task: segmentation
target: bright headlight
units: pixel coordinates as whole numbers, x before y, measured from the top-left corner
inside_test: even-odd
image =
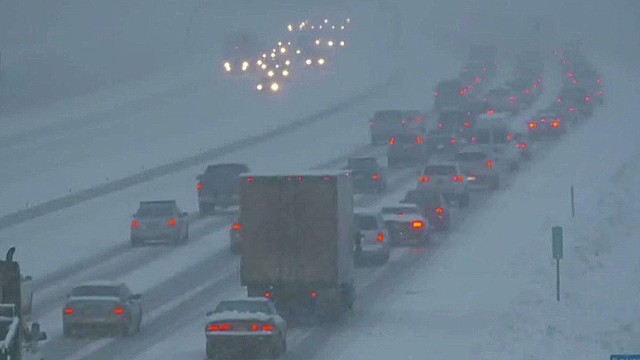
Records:
[[[320,44],[320,40],[318,38],[316,41],[315,39],[315,44],[318,45]]]
[[[340,43],[339,43],[341,47],[344,47],[345,45],[345,41],[340,41]]]
[[[342,30],[346,29],[345,28],[343,24],[340,28]]]
[[[324,19],[324,22],[325,24],[328,23],[328,19]]]
[[[290,23],[287,27],[289,32],[293,31],[293,27]]]
[[[330,40],[331,41],[327,41],[329,42],[327,43],[329,47],[333,47],[334,43],[334,42]]]
[[[262,84],[258,84],[256,87],[256,88],[258,91],[262,91],[263,90],[263,86]]]
[[[350,23],[350,18],[347,18],[346,21],[346,23]]]
[[[326,61],[322,58],[320,58],[319,60],[318,58],[318,63],[319,65],[323,65],[325,62]]]
[[[232,71],[231,70],[231,64],[229,62],[225,62],[224,65],[225,70],[228,72]]]
[[[301,52],[300,48],[299,50],[298,48],[296,51],[296,54],[300,54]]]
[[[258,65],[262,65],[263,63],[263,61],[261,60],[259,60],[255,63]]]
[[[310,65],[312,64],[312,60],[310,59],[306,59],[305,63],[306,65]]]
[[[274,75],[274,74],[273,70],[269,70],[267,73],[267,74],[269,77],[273,77]]]
[[[285,63],[285,65],[289,66],[290,64],[290,60],[286,60]]]
[[[262,55],[262,58],[266,58],[267,56],[266,52],[265,54],[264,52]]]
[[[249,67],[249,63],[246,61],[245,60],[242,64],[242,71],[246,71]]]
[[[273,92],[277,92],[279,89],[279,84],[277,82],[273,82],[275,83],[272,83],[270,87]]]
[[[289,71],[285,69],[285,70],[282,71],[282,75],[285,77],[287,77],[289,75]]]
[[[276,54],[275,52],[274,52],[270,54],[271,58],[275,58]]]
[[[286,47],[281,47],[280,50],[281,53],[286,53],[287,50]]]
[[[267,67],[267,65],[263,63],[261,66],[261,69],[265,70]]]

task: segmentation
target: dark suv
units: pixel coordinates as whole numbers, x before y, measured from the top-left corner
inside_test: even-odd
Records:
[[[226,208],[230,206],[234,206],[239,205],[239,197],[240,189],[239,176],[250,171],[246,164],[234,163],[227,163],[223,164],[209,165],[203,174],[197,176],[197,185],[199,209],[200,216],[203,216],[215,213],[215,207]]]
[[[349,158],[347,162],[347,168],[350,172],[352,178],[354,193],[377,192],[383,192],[386,188],[386,179],[383,174],[383,170],[379,165],[376,159],[372,157],[363,157],[359,158]]]

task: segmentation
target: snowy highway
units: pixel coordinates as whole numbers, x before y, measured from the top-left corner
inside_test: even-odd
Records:
[[[218,211],[214,217],[199,216],[195,177],[210,163],[246,163],[254,171],[291,173],[304,169],[343,169],[349,157],[370,156],[386,166],[385,147],[371,147],[367,121],[375,110],[397,108],[426,110],[426,121],[435,122],[432,91],[441,80],[456,76],[464,61],[465,43],[437,38],[450,20],[421,10],[458,16],[457,7],[435,1],[402,3],[397,6],[404,21],[401,44],[393,29],[398,15],[382,4],[337,0],[313,11],[324,14],[356,13],[349,51],[326,73],[304,73],[276,97],[256,93],[244,78],[230,78],[217,69],[220,53],[210,42],[220,43],[224,31],[244,21],[276,39],[288,22],[309,16],[312,10],[259,2],[245,8],[232,1],[221,10],[205,2],[191,1],[192,14],[177,4],[157,5],[156,16],[176,15],[182,22],[160,32],[160,23],[141,30],[139,36],[166,36],[167,53],[179,48],[185,53],[171,56],[149,76],[124,78],[85,93],[79,88],[55,99],[41,92],[34,108],[23,109],[21,94],[10,95],[0,115],[0,159],[10,171],[0,172],[0,219],[38,205],[207,152],[207,156],[128,186],[0,224],[0,248],[16,246],[22,272],[33,276],[35,292],[31,319],[39,322],[49,338],[39,346],[46,359],[75,360],[137,359],[205,359],[204,315],[222,300],[247,296],[246,288],[240,285],[240,256],[229,252],[229,228],[238,218],[237,207]],[[640,352],[637,286],[629,286],[640,274],[637,261],[640,202],[640,146],[637,116],[640,112],[640,69],[627,59],[587,47],[586,55],[605,76],[606,100],[583,125],[572,127],[559,141],[531,144],[535,158],[501,181],[500,190],[491,193],[474,191],[469,208],[452,207],[452,230],[438,233],[425,247],[393,247],[388,264],[355,268],[356,296],[354,311],[335,324],[290,325],[284,359],[543,359],[604,359],[613,353]],[[71,287],[92,279],[111,279],[126,282],[134,293],[142,293],[142,331],[127,337],[63,337],[61,311]],[[141,200],[175,199],[181,210],[189,213],[189,242],[182,246],[130,247],[130,218]],[[387,192],[354,196],[354,207],[373,211],[398,202],[416,183],[418,168],[388,169]],[[526,121],[555,100],[565,72],[549,50],[544,72],[545,92],[531,108],[515,117],[513,123],[526,132]],[[551,261],[550,229],[557,224],[565,227],[565,258],[562,263],[563,301],[555,301],[555,262]],[[21,45],[0,36],[9,53],[4,71],[21,68],[20,56],[29,51],[50,51],[56,42]],[[69,12],[51,30],[63,35],[78,25],[78,18]],[[465,26],[477,26],[471,14],[450,38],[483,36],[482,30],[466,32]],[[510,76],[512,58],[501,52],[506,60],[500,64],[496,84]],[[576,188],[576,216],[572,218],[568,190]],[[128,10],[128,16],[139,20],[135,12],[154,5],[140,3]],[[119,7],[100,2],[103,10],[118,12]],[[543,38],[542,48],[550,48],[556,39]],[[0,86],[1,97],[14,78]],[[78,14],[99,9],[75,8]],[[237,149],[247,138],[257,140]],[[77,35],[79,43],[93,37]],[[58,11],[74,9],[66,3]]]

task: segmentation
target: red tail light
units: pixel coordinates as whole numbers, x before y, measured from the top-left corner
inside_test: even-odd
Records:
[[[242,226],[240,223],[234,223],[231,228],[233,229],[231,230],[241,230]]]
[[[212,323],[214,324],[209,324],[207,328],[207,331],[228,331],[232,329],[231,325],[228,323]]]
[[[468,90],[467,88],[462,88],[464,89],[459,90],[459,94],[462,95],[463,95],[467,94]]]
[[[274,326],[272,324],[266,323],[262,325],[262,330],[268,332],[273,332],[274,330]]]
[[[255,178],[251,176],[247,177],[246,180],[247,182],[251,182],[255,181]]]
[[[575,74],[572,72],[568,72],[568,77],[574,77]]]
[[[481,78],[478,76],[477,75],[474,79],[475,83],[479,83],[481,82]]]
[[[442,122],[441,121],[438,125],[438,128],[442,129],[444,126]]]
[[[423,116],[419,116],[415,118],[416,123],[417,122],[419,122],[423,121]]]
[[[272,294],[273,295],[271,291],[266,291],[264,295],[265,298],[270,298],[268,299],[272,298]]]
[[[455,175],[453,176],[452,177],[452,181],[455,182],[462,182],[464,178],[462,177],[464,176],[459,175]]]
[[[558,103],[562,103],[563,100],[561,96],[559,96],[556,98],[556,102]]]
[[[369,121],[369,125],[372,126],[376,125],[375,124],[375,121]]]
[[[596,81],[597,84],[601,84],[601,79],[599,78],[597,78]]]
[[[377,237],[377,241],[380,242],[384,242],[384,233],[380,232],[381,233],[378,233]]]
[[[574,85],[578,83],[577,79],[573,79],[572,81],[572,85],[573,83]]]
[[[486,163],[487,166],[489,167],[493,167],[493,165],[494,165],[492,160],[488,160]]]
[[[604,95],[604,90],[602,89],[600,89],[599,92],[600,95]]]
[[[457,144],[458,141],[457,138],[451,138],[450,141],[450,143],[454,145]]]
[[[489,109],[487,112],[487,114],[491,115],[495,114],[495,110],[493,109]]]
[[[438,97],[440,95],[439,91],[435,91],[434,94],[435,97]]]
[[[377,181],[378,180],[380,179],[380,175],[377,173],[375,173],[372,175],[372,179]]]
[[[116,315],[121,315],[125,313],[123,312],[125,312],[123,307],[117,306],[119,307],[114,308],[113,313]]]
[[[535,83],[534,84],[534,88],[537,89],[538,89],[540,84],[537,82]]]
[[[260,324],[256,323],[252,323],[254,324],[251,324],[251,330],[254,331],[259,331],[260,329]]]
[[[416,139],[416,143],[418,144],[422,144],[423,140],[421,136],[417,136]]]
[[[518,143],[517,146],[518,149],[526,149],[528,146],[528,144],[526,143]]]
[[[528,126],[530,129],[534,129],[537,128],[537,123],[535,122],[530,122],[529,121]]]
[[[469,121],[465,121],[464,124],[465,127],[469,127],[471,126],[471,122]]]
[[[516,97],[512,95],[513,96],[510,96],[509,100],[511,104],[514,104],[516,101]]]
[[[551,127],[556,128],[558,128],[560,125],[560,121],[556,120],[555,120],[551,123]]]
[[[177,222],[175,218],[170,218],[167,223],[168,223],[168,226],[173,227],[175,227],[177,224]]]
[[[394,145],[395,143],[395,137],[392,137],[389,142],[389,145]]]
[[[411,225],[413,229],[420,229],[424,227],[424,222],[422,221],[412,221]]]
[[[198,182],[197,185],[197,190],[199,191],[203,189],[203,184],[200,182]]]
[[[585,98],[585,102],[588,103],[592,100],[591,99],[590,96],[586,96]]]
[[[439,214],[443,214],[444,212],[444,208],[440,207],[436,209],[436,212]]]
[[[529,88],[525,88],[523,91],[524,94],[529,94],[530,93],[530,89]]]
[[[513,141],[514,137],[513,134],[509,133],[508,135],[507,133],[506,140],[509,141]]]
[[[64,314],[69,315],[73,315],[75,311],[74,310],[72,307],[66,307],[64,310]]]
[[[575,106],[570,106],[569,111],[571,112],[575,112],[576,110]]]
[[[430,177],[428,176],[421,176],[419,179],[420,182],[428,182],[430,181]]]
[[[317,292],[315,291],[311,291],[310,295],[312,299],[313,298],[316,298],[317,296]]]
[[[477,141],[477,137],[476,136],[472,136],[471,138],[471,142],[474,143]]]
[[[137,220],[133,220],[131,226],[134,228],[138,228],[139,226],[139,221]]]

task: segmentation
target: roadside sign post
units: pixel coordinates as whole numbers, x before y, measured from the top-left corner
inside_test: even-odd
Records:
[[[559,263],[563,256],[563,228],[560,226],[553,226],[552,229],[552,255],[556,262],[556,295],[557,301],[560,301],[560,270]]]
[[[570,189],[571,205],[572,217],[575,217],[575,200],[574,191],[574,187],[575,186],[571,185]]]

